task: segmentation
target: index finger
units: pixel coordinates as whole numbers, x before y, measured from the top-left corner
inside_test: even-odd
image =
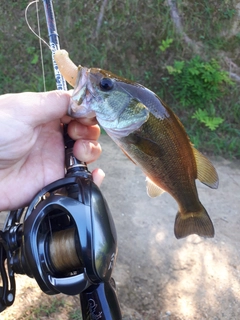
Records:
[[[3,100],[1,107],[6,107],[7,112],[13,117],[34,127],[41,124],[45,124],[51,121],[62,118],[67,112],[68,107],[70,100],[70,94],[66,91],[55,90],[55,91],[44,92],[38,93],[32,92],[28,92],[12,94],[7,94],[2,96]]]

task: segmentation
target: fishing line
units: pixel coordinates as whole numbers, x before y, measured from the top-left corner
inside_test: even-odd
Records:
[[[43,83],[44,91],[46,91],[46,90],[45,71],[43,57],[42,41],[51,51],[51,48],[47,42],[41,37],[41,32],[39,15],[39,11],[38,4],[39,0],[35,0],[35,1],[30,2],[27,6],[25,10],[25,20],[30,30],[39,40],[40,56],[42,72]],[[30,6],[34,4],[34,3],[36,4],[36,8],[37,24],[38,34],[36,33],[30,25],[30,24],[28,20],[28,10]]]

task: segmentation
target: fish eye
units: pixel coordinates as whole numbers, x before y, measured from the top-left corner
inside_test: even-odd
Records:
[[[112,89],[113,87],[113,81],[109,78],[102,78],[99,84],[101,89],[105,91],[108,91]]]

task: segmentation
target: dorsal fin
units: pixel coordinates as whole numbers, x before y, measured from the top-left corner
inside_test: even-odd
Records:
[[[212,164],[203,154],[193,147],[192,147],[196,162],[197,166],[197,178],[204,184],[210,187],[210,188],[217,189],[218,187],[219,182],[218,175],[213,165]]]
[[[147,186],[147,194],[151,197],[156,197],[160,195],[164,192],[164,190],[157,186],[150,178],[146,177],[147,184],[146,188]]]

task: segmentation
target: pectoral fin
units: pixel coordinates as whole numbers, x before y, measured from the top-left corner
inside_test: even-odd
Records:
[[[152,157],[161,157],[162,153],[161,146],[152,140],[147,138],[145,138],[135,133],[128,135],[128,142],[132,144],[136,147],[142,152]]]
[[[150,178],[146,177],[147,184],[146,188],[147,186],[147,194],[151,197],[156,197],[160,195],[165,191],[159,187],[153,182],[152,181]]]
[[[135,165],[137,165],[131,157],[127,154],[123,148],[121,148],[122,151],[128,159],[132,161]]]
[[[213,165],[212,164],[203,154],[193,147],[192,146],[194,154],[197,166],[197,178],[204,184],[210,187],[210,188],[217,189],[218,187],[219,182],[218,175]]]

